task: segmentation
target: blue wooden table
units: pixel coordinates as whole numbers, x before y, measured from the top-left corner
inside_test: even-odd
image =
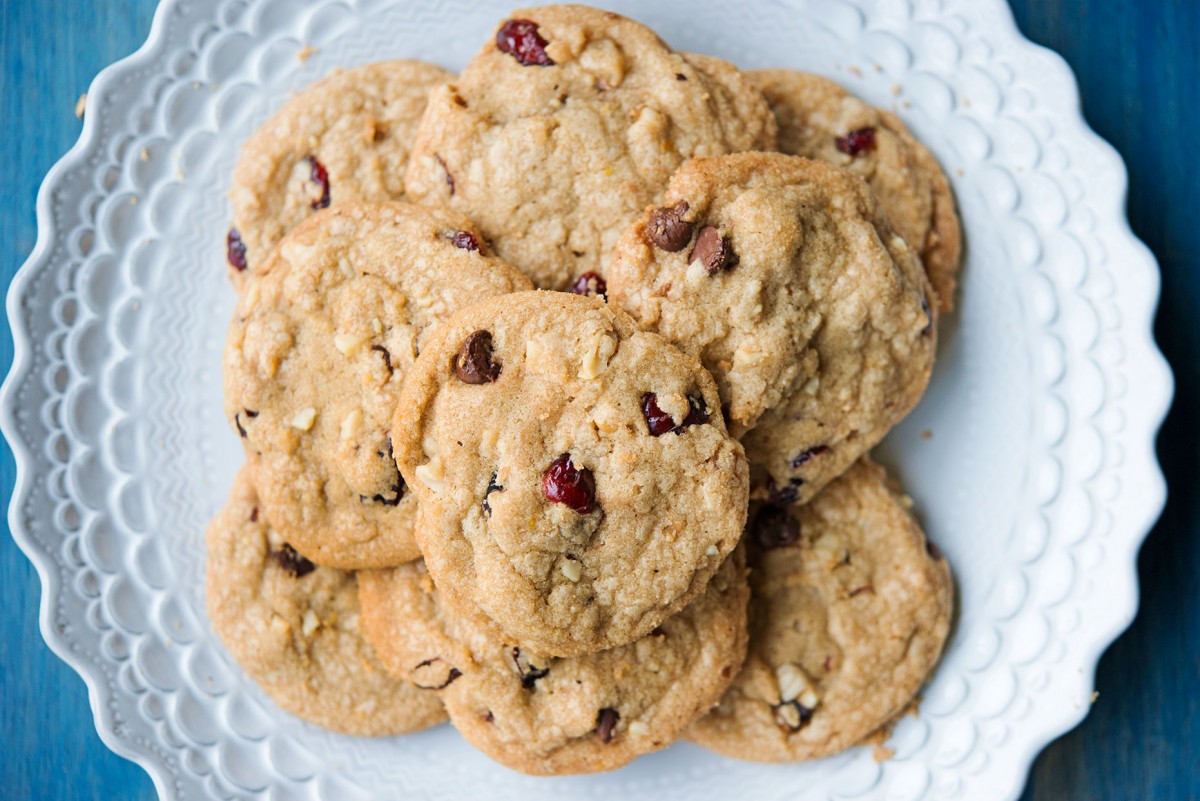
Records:
[[[1129,211],[1134,230],[1155,252],[1163,269],[1163,298],[1157,326],[1158,340],[1177,373],[1177,400],[1161,437],[1159,452],[1172,491],[1167,510],[1141,553],[1142,607],[1135,622],[1101,660],[1097,679],[1098,699],[1085,723],[1050,746],[1038,760],[1024,797],[1028,801],[1108,801],[1200,799],[1200,491],[1200,318],[1200,223],[1200,167],[1200,3],[1195,0],[1013,0],[1018,22],[1029,37],[1059,51],[1077,71],[1087,119],[1125,157],[1131,176]],[[140,46],[149,29],[154,3],[86,0],[4,0],[0,26],[0,118],[3,122],[3,203],[0,207],[0,286],[6,286],[35,243],[34,198],[43,175],[78,136],[75,102],[98,70]],[[35,571],[8,536],[0,536],[0,797],[16,799],[154,799],[154,788],[142,769],[108,751],[96,736],[84,683],[46,648],[38,630],[39,583]],[[14,480],[11,454],[4,448],[0,457],[0,485],[6,503]],[[5,326],[0,337],[0,366],[6,373],[12,357],[11,335]]]

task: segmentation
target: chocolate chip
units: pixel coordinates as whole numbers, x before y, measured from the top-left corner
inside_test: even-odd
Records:
[[[467,337],[455,358],[454,367],[457,376],[463,383],[478,385],[496,381],[501,372],[501,364],[492,358],[492,336],[487,330],[476,330]]]
[[[393,373],[393,369],[391,360],[390,353],[383,345],[371,345],[370,351],[379,352],[382,354],[385,366],[390,374]]]
[[[440,155],[435,154],[434,158],[442,168],[445,174],[445,179],[448,186],[450,195],[454,197],[456,190],[456,183],[454,178],[444,160]]]
[[[819,445],[801,452],[792,459],[789,466],[794,469],[798,468],[815,457],[822,455],[830,451],[829,446],[823,445]]]
[[[231,267],[239,271],[243,271],[247,268],[246,251],[246,246],[241,238],[240,232],[235,228],[230,228],[227,234],[227,260]]]
[[[787,483],[781,487],[776,484],[773,478],[768,478],[767,486],[768,492],[768,503],[781,506],[794,503],[798,496],[799,489],[804,483],[803,478],[793,477],[788,479]]]
[[[876,145],[875,136],[875,129],[871,126],[850,131],[846,135],[835,139],[835,144],[838,150],[853,157],[863,152],[874,150]]]
[[[939,548],[930,540],[926,538],[926,549],[928,554],[934,559],[939,561],[943,559],[943,555]]]
[[[813,711],[794,700],[773,706],[774,717],[777,724],[787,731],[794,733],[799,731],[812,719]]]
[[[311,155],[306,157],[310,165],[310,180],[320,189],[321,193],[319,197],[311,202],[311,209],[316,210],[327,208],[331,203],[330,186],[327,171],[323,164]]]
[[[284,543],[280,551],[271,552],[271,556],[281,568],[296,578],[302,577],[314,571],[316,567],[314,563],[298,553],[290,544]]]
[[[722,270],[733,267],[737,262],[737,258],[733,251],[729,237],[722,237],[716,226],[706,226],[700,230],[694,249],[689,257],[689,264],[699,260],[709,275],[714,275]]]
[[[543,491],[547,499],[553,502],[564,504],[578,513],[587,514],[595,510],[595,482],[592,472],[586,468],[578,469],[572,463],[569,454],[564,453],[553,461],[543,475]]]
[[[619,713],[613,708],[607,707],[600,710],[598,716],[595,730],[601,742],[607,744],[613,740],[615,728],[619,720]]]
[[[651,244],[666,252],[677,252],[683,249],[691,239],[694,223],[681,219],[689,209],[689,204],[682,200],[671,207],[656,208],[651,212],[649,220],[645,228],[645,235]]]
[[[458,669],[449,665],[439,657],[433,657],[420,663],[413,668],[411,678],[413,685],[421,689],[442,690],[463,674]]]
[[[677,81],[688,81],[687,76],[681,73],[677,73],[676,72],[675,77]]]
[[[764,551],[795,544],[800,538],[800,523],[784,508],[771,505],[767,505],[760,508],[751,522],[750,533],[755,543]]]
[[[258,520],[259,516],[259,510],[257,506],[252,508],[250,516],[250,522],[255,524]]]
[[[481,248],[479,240],[473,233],[459,230],[455,232],[451,237],[452,244],[458,248],[476,252],[480,252]]]
[[[927,336],[933,331],[933,317],[927,294],[923,291],[921,301],[922,310],[927,319],[927,323],[921,331],[921,336]]]
[[[519,647],[512,647],[510,654],[520,679],[522,687],[527,690],[534,690],[536,681],[548,675],[549,667],[539,668],[532,664],[527,657]]]
[[[546,53],[545,48],[549,42],[538,33],[539,27],[533,20],[511,19],[505,21],[496,34],[495,43],[498,50],[511,56],[524,66],[551,66],[555,63]]]
[[[589,271],[580,276],[570,290],[571,293],[583,296],[592,296],[603,297],[606,295],[607,287],[605,279],[597,273]]]
[[[489,480],[481,506],[483,513],[486,518],[490,518],[492,510],[489,503],[488,498],[493,492],[505,491],[505,487],[497,483],[497,473],[493,472]]]

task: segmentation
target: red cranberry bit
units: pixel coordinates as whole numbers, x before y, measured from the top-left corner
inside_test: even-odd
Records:
[[[473,233],[465,231],[457,231],[452,235],[451,240],[453,245],[458,248],[476,252],[480,252],[481,248],[479,240]]]
[[[240,233],[236,228],[230,228],[227,235],[227,260],[230,266],[240,272],[247,268],[246,251],[246,246],[241,238]]]
[[[451,196],[454,196],[456,191],[456,183],[454,178],[444,160],[440,155],[436,154],[434,157],[445,173],[445,179]]]
[[[844,136],[836,138],[835,143],[838,150],[854,158],[864,151],[872,151],[876,148],[875,130],[872,126],[851,131]]]
[[[650,434],[655,437],[671,432],[681,436],[688,427],[709,422],[709,418],[703,404],[703,400],[695,395],[688,395],[689,411],[682,423],[676,425],[672,417],[661,409],[657,403],[657,397],[655,393],[645,393],[642,399],[642,409]]]
[[[791,460],[790,466],[794,469],[798,468],[814,458],[830,451],[829,446],[823,445],[819,445],[800,453]]]
[[[607,744],[611,742],[614,736],[615,728],[620,717],[618,712],[612,707],[600,709],[597,720],[596,732],[601,742]]]
[[[546,498],[552,502],[561,503],[581,514],[587,514],[595,509],[595,481],[592,473],[588,468],[578,469],[572,464],[569,454],[564,453],[555,459],[546,470],[543,477],[543,490]]]
[[[926,549],[928,554],[935,560],[939,561],[943,558],[943,554],[933,541],[926,539]]]
[[[411,672],[411,678],[413,685],[421,689],[440,690],[445,688],[456,679],[462,675],[460,670],[448,664],[438,656],[425,660],[416,665]]]
[[[523,688],[531,691],[536,689],[536,681],[548,675],[549,667],[540,668],[532,664],[526,654],[518,647],[512,647],[510,654]]]
[[[768,478],[767,486],[768,492],[768,502],[772,504],[781,506],[794,503],[798,496],[799,487],[803,485],[804,479],[794,477],[789,479],[785,485],[781,487],[776,484],[773,478]]]
[[[606,282],[598,273],[589,271],[581,275],[572,287],[570,291],[575,294],[585,296],[595,296],[600,297],[605,296],[607,287]]]
[[[528,20],[512,19],[505,22],[497,32],[495,41],[497,49],[512,56],[523,65],[551,66],[555,63],[545,52],[545,48],[548,43],[538,32],[538,24]]]
[[[326,209],[330,204],[330,185],[326,169],[314,156],[306,157],[310,164],[310,179],[321,191],[321,196],[310,203],[313,210]]]
[[[281,550],[272,552],[271,555],[281,568],[296,578],[302,577],[314,571],[316,567],[314,563],[298,553],[290,544],[284,543]]]
[[[755,516],[751,524],[750,534],[758,547],[764,551],[795,544],[800,538],[800,523],[782,507],[768,505],[761,508]]]

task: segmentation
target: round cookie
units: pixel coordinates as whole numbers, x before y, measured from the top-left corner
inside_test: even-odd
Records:
[[[376,204],[348,204],[320,212],[289,233],[245,286],[229,330],[224,356],[225,405],[230,425],[242,436],[262,503],[270,520],[299,552],[319,564],[346,569],[392,566],[420,556],[412,535],[415,506],[392,459],[389,432],[402,380],[434,325],[475,300],[530,288],[526,276],[483,251],[481,236],[457,213],[402,203]]]
[[[316,566],[292,550],[262,515],[247,469],[243,469],[235,480],[228,506],[211,522],[207,534],[207,606],[213,628],[249,676],[285,710],[305,720],[341,733],[365,736],[383,736],[417,731],[440,723],[447,718],[439,699],[389,675],[361,631],[357,581],[354,573]]]
[[[623,16],[584,6],[561,5],[514,11],[452,85],[434,90],[416,137],[406,179],[409,197],[458,209],[473,218],[501,256],[526,271],[540,288],[565,289],[583,274],[603,267],[624,226],[660,193],[671,173],[688,157],[774,147],[776,122],[760,93],[742,74],[712,58],[696,64],[691,57],[672,51],[652,30]]]
[[[961,262],[962,242],[960,225],[950,184],[934,156],[917,140],[897,116],[865,103],[834,82],[817,75],[784,69],[749,72],[749,78],[761,88],[778,122],[778,147],[781,152],[818,159],[849,169],[867,181],[894,229],[918,250],[937,296],[939,312],[946,313],[953,309],[957,273]]]
[[[485,613],[516,643],[548,656],[571,656],[621,645],[642,637],[698,594],[740,538],[747,502],[747,466],[741,446],[726,433],[715,385],[700,363],[654,334],[641,332],[629,316],[594,298],[540,290],[484,301],[452,317],[424,350],[405,381],[393,427],[396,462],[418,499],[422,517],[415,533],[429,570],[448,603],[466,615]]]
[[[383,201],[403,199],[405,188],[403,178],[414,133],[424,111],[429,89],[453,80],[454,75],[424,61],[397,60],[338,70],[294,96],[246,141],[235,169],[230,195],[233,212],[232,228],[227,238],[227,260],[231,279],[240,290],[246,270],[256,271],[282,236],[318,209],[350,201]]]
[[[780,503],[806,501],[877,442],[917,403],[929,379],[935,352],[935,331],[925,297],[928,283],[917,257],[889,228],[865,183],[850,173],[821,162],[775,153],[743,153],[688,161],[672,178],[662,206],[651,208],[623,234],[606,277],[608,301],[630,312],[644,328],[658,333],[701,360],[715,377],[731,432],[741,437],[750,463],[753,494]]]
[[[419,562],[390,570],[364,572],[360,586],[364,631],[381,647],[380,656],[389,668],[419,685],[438,689],[455,726],[470,743],[503,765],[530,774],[584,773],[615,769],[640,755],[669,745],[695,718],[717,702],[745,659],[747,590],[743,555],[739,548],[711,580],[704,593],[645,637],[625,646],[571,658],[549,658],[513,645],[494,625],[461,617],[446,606]]]
[[[910,703],[937,664],[949,631],[954,592],[947,562],[927,542],[902,495],[890,487],[883,470],[864,458],[804,507],[761,506],[748,527],[747,544],[751,573],[750,642],[746,663],[717,707],[688,730],[687,738],[726,756],[762,762],[790,762],[825,757],[854,745],[893,719]]]

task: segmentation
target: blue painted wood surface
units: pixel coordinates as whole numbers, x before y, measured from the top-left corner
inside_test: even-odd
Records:
[[[1052,744],[1038,759],[1022,801],[1200,799],[1200,496],[1200,421],[1200,236],[1200,167],[1200,4],[1194,0],[1013,0],[1016,17],[1027,36],[1060,52],[1077,72],[1087,118],[1124,155],[1131,174],[1129,208],[1133,229],[1154,249],[1163,269],[1163,298],[1156,331],[1177,374],[1178,398],[1161,437],[1159,452],[1172,490],[1166,513],[1141,553],[1142,608],[1135,622],[1102,659],[1097,677],[1098,701],[1081,727]],[[154,7],[150,1],[115,3],[92,0],[4,0],[0,26],[0,119],[3,123],[0,175],[0,285],[6,286],[35,243],[34,198],[43,175],[79,135],[74,103],[98,70],[137,48],[147,36]],[[43,643],[38,628],[39,583],[35,571],[8,536],[0,536],[0,797],[16,799],[154,799],[154,788],[144,770],[108,751],[96,734],[84,684]],[[14,479],[11,453],[0,452],[0,488],[7,499]],[[11,335],[5,326],[0,337],[0,365],[6,373],[12,357]]]

